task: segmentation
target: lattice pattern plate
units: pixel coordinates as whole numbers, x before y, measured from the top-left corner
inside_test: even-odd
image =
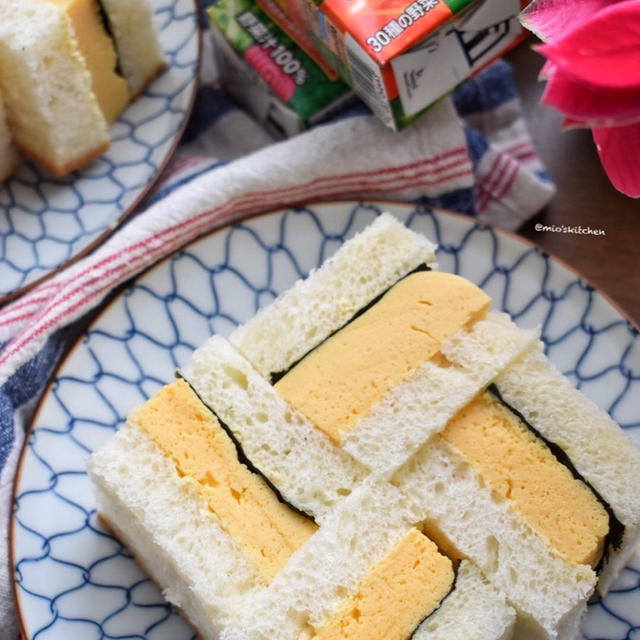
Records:
[[[128,215],[143,196],[168,160],[177,143],[190,111],[195,93],[200,49],[195,0],[151,0],[156,29],[168,67],[134,103],[127,108],[110,129],[112,143],[108,151],[84,170],[63,178],[56,178],[25,159],[14,176],[0,187],[0,300],[48,275],[54,270],[91,248]]]
[[[25,639],[82,640],[105,638],[184,640],[195,637],[132,560],[128,552],[102,529],[96,518],[95,503],[84,469],[86,455],[108,439],[123,421],[126,412],[152,395],[212,332],[225,334],[330,255],[344,240],[368,224],[382,209],[389,209],[412,228],[427,234],[440,245],[438,259],[442,269],[458,272],[485,288],[492,295],[495,307],[508,311],[522,327],[541,325],[551,359],[578,384],[587,395],[612,414],[636,442],[640,442],[640,337],[605,299],[565,267],[518,238],[477,224],[462,216],[415,209],[409,205],[336,203],[274,213],[214,233],[166,259],[132,284],[94,322],[60,368],[40,408],[26,446],[16,487],[11,539],[17,602]],[[638,640],[640,627],[640,559],[634,559],[605,600],[592,603],[583,626],[585,640]]]

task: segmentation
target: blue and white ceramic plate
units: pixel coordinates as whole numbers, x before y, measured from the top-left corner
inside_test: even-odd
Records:
[[[0,187],[0,300],[44,278],[69,261],[90,250],[135,208],[165,165],[176,146],[189,115],[195,95],[200,49],[195,0],[150,0],[154,13],[154,20],[167,68],[134,103],[127,108],[110,129],[112,143],[108,151],[84,170],[63,178],[54,177],[25,159],[14,176]]]
[[[172,379],[174,371],[213,332],[227,334],[332,253],[385,208],[440,244],[438,258],[441,269],[460,273],[488,290],[496,307],[509,312],[521,326],[542,325],[549,356],[582,390],[615,418],[636,442],[640,442],[640,337],[602,295],[557,261],[514,236],[485,227],[459,215],[415,209],[408,205],[335,203],[273,213],[215,232],[171,256],[136,280],[96,319],[60,367],[38,411],[24,452],[16,487],[11,539],[17,605],[25,639],[84,640],[103,638],[186,640],[195,637],[127,553],[98,523],[91,487],[84,470],[88,454],[108,439],[123,421],[126,413]],[[640,559],[634,559],[605,600],[592,603],[583,627],[585,640],[634,640],[640,627]]]

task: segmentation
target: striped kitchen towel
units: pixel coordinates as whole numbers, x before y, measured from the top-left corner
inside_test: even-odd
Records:
[[[441,102],[407,130],[394,134],[361,109],[285,142],[273,143],[264,131],[225,99],[216,84],[214,73],[204,66],[204,80],[184,143],[143,210],[109,238],[98,250],[0,310],[0,537],[0,638],[15,640],[17,633],[11,602],[6,537],[12,481],[26,429],[46,382],[65,350],[70,338],[116,287],[197,236],[249,214],[312,201],[350,198],[402,199],[449,208],[513,230],[545,205],[553,194],[553,187],[546,178],[523,122],[508,65],[499,62]]]

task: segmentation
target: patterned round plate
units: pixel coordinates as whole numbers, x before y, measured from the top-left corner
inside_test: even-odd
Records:
[[[336,250],[338,246],[386,208],[440,244],[438,260],[442,270],[458,272],[485,288],[498,308],[508,311],[522,327],[541,325],[551,359],[598,404],[610,412],[636,442],[640,441],[640,337],[606,300],[563,265],[515,236],[477,225],[461,216],[398,204],[332,203],[273,213],[213,233],[163,261],[128,287],[95,321],[62,364],[41,405],[26,444],[15,489],[15,501],[10,542],[14,569],[16,602],[25,639],[80,640],[107,638],[184,640],[195,637],[133,561],[126,549],[104,531],[97,520],[93,495],[84,470],[87,454],[106,441],[123,421],[125,413],[153,394],[212,332],[226,334]],[[634,559],[605,600],[592,603],[583,627],[586,640],[632,640],[640,627],[640,559]]]
[[[126,109],[110,129],[112,141],[109,150],[84,170],[63,178],[54,177],[27,160],[23,160],[18,170],[0,189],[0,300],[40,280],[70,260],[88,251],[105,237],[140,201],[168,160],[178,142],[191,110],[196,89],[200,47],[195,0],[150,0],[154,13],[154,22],[167,67],[142,95]]]

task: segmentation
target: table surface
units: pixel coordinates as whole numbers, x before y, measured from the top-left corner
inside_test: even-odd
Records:
[[[533,41],[527,41],[509,53],[506,58],[513,65],[515,80],[535,146],[557,188],[557,192],[549,206],[519,229],[518,233],[534,242],[578,271],[592,284],[609,297],[636,325],[640,327],[640,201],[623,196],[612,187],[601,166],[589,130],[574,130],[561,132],[561,116],[550,108],[539,104],[544,85],[536,80],[544,58],[530,49]],[[536,231],[534,226],[539,223],[546,225],[589,226],[593,229],[603,229],[606,235],[600,236]]]

